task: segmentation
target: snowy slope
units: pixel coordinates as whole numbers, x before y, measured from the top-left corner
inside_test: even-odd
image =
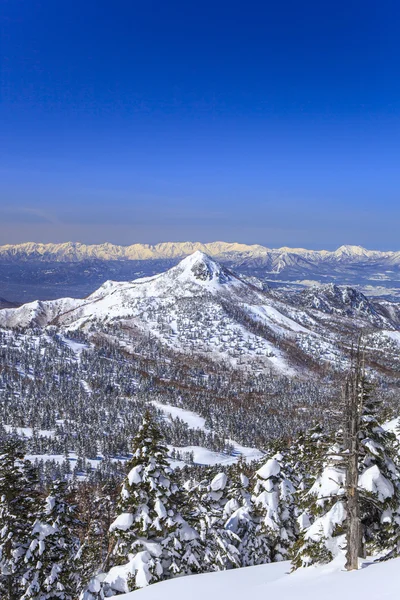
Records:
[[[132,338],[144,337],[156,340],[170,352],[228,362],[234,368],[250,368],[255,372],[268,369],[291,375],[303,371],[309,360],[324,361],[337,365],[343,362],[343,343],[349,335],[349,346],[357,329],[366,329],[371,337],[371,349],[398,356],[398,346],[394,337],[387,332],[397,333],[399,327],[398,318],[392,319],[390,310],[378,308],[363,295],[349,287],[323,286],[295,294],[289,294],[265,291],[244,280],[201,251],[197,251],[169,270],[160,274],[127,282],[108,281],[86,298],[81,300],[66,298],[50,301],[37,301],[18,307],[0,310],[0,327],[45,327],[51,325],[66,329],[83,329],[93,331],[112,331],[119,334],[115,340],[129,352]]]
[[[235,440],[229,439],[225,440],[233,449],[232,454],[228,455],[223,453],[212,451],[200,446],[193,446],[177,447],[169,446],[170,452],[174,449],[184,455],[186,453],[192,454],[194,464],[205,465],[214,465],[221,464],[228,465],[236,463],[240,457],[249,462],[261,459],[265,454],[256,448],[239,445]],[[167,404],[163,404],[157,401],[152,401],[152,404],[163,412],[166,418],[180,419],[186,423],[191,429],[200,429],[204,431],[209,431],[205,426],[205,419],[196,413],[188,410]]]
[[[259,301],[262,297],[260,292],[220,265],[201,252],[196,252],[168,271],[152,277],[137,279],[131,282],[121,282],[107,281],[96,291],[85,299],[79,300],[68,298],[51,301],[36,301],[14,309],[4,309],[0,314],[0,323],[4,326],[26,326],[32,323],[42,326],[56,320],[58,324],[70,324],[82,318],[116,318],[130,315],[132,310],[136,307],[139,301],[149,299],[165,299],[170,302],[182,298],[189,298],[215,295],[229,299],[233,296],[240,296],[251,301]]]
[[[122,600],[159,600],[163,598],[177,600],[219,600],[223,599],[236,600],[257,600],[262,599],[285,600],[397,600],[399,596],[398,574],[400,567],[400,559],[394,559],[383,563],[375,564],[364,563],[363,568],[357,571],[349,572],[344,571],[342,564],[335,562],[322,567],[311,567],[288,574],[290,570],[290,563],[285,562],[207,574],[179,578],[156,584],[129,594],[118,596]]]
[[[329,315],[337,315],[343,317],[357,318],[358,317],[367,319],[371,324],[381,328],[393,329],[393,320],[390,316],[389,310],[385,311],[380,305],[375,306],[364,294],[357,290],[348,286],[340,286],[333,284],[315,285],[296,293],[291,293],[287,299],[298,308],[314,309]]]
[[[292,370],[280,350],[264,337],[255,335],[224,308],[223,303],[230,306],[249,304],[259,305],[267,302],[265,293],[241,279],[201,252],[196,252],[168,271],[157,276],[135,280],[131,282],[118,282],[108,281],[84,300],[64,299],[45,302],[33,302],[16,309],[6,309],[0,312],[0,327],[21,327],[54,325],[73,328],[84,327],[94,323],[98,326],[118,320],[128,321],[130,326],[143,335],[150,333],[173,350],[182,352],[193,351],[200,355],[212,352],[215,358],[228,359],[235,365],[241,356],[252,357],[259,355],[260,369],[268,365],[291,374]],[[271,320],[272,329],[275,323]]]

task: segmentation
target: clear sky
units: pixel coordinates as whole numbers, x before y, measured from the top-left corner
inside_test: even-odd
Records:
[[[333,249],[343,243],[360,244],[371,248],[400,249],[400,2],[374,0],[325,2],[321,0],[242,1],[110,0],[0,0],[1,101],[0,106],[0,243],[29,241],[68,241],[130,243],[187,240],[220,240]]]

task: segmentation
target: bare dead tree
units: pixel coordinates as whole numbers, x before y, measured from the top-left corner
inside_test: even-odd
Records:
[[[347,537],[346,563],[346,570],[358,569],[358,560],[362,553],[362,532],[360,516],[360,501],[358,485],[359,469],[361,419],[363,408],[365,371],[364,360],[364,350],[362,346],[361,335],[356,347],[353,351],[349,373],[344,386],[344,421],[343,432],[345,452],[347,453],[346,466]]]

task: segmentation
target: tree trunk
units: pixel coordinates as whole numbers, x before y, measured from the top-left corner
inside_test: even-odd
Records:
[[[363,358],[361,350],[361,340],[359,340],[356,355],[353,363],[350,377],[346,384],[345,397],[345,426],[344,431],[345,443],[348,453],[348,462],[346,472],[347,522],[347,536],[346,569],[351,570],[358,569],[358,560],[362,553],[362,529],[360,521],[359,495],[358,488],[359,452],[359,440],[363,398],[363,385],[364,373]]]
[[[359,508],[358,477],[358,467],[357,462],[353,459],[358,458],[358,454],[353,454],[349,459],[349,467],[347,473],[347,517],[348,521],[347,540],[346,569],[351,570],[358,569],[358,560],[360,553],[360,542],[361,536],[360,527]]]

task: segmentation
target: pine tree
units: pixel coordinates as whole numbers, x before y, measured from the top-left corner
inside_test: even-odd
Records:
[[[104,596],[101,584],[105,576],[110,548],[110,540],[109,529],[113,520],[112,516],[114,512],[114,483],[109,483],[94,491],[92,485],[84,485],[78,494],[80,505],[80,515],[86,526],[86,531],[78,555],[79,572],[83,591],[81,595],[82,600],[95,600]]]
[[[157,581],[179,574],[190,572],[190,557],[187,553],[186,543],[196,537],[196,533],[183,519],[180,509],[184,500],[173,480],[173,475],[168,462],[168,451],[162,440],[160,432],[148,412],[133,443],[133,455],[128,464],[128,475],[123,484],[117,511],[118,515],[110,529],[114,536],[115,546],[113,554],[116,565],[106,577],[105,584],[115,591],[114,577],[117,573],[118,591],[131,591]]]
[[[196,510],[196,518],[200,535],[204,550],[203,563],[206,570],[224,570],[240,566],[240,559],[238,547],[240,540],[233,530],[225,527],[228,516],[224,512],[224,507],[227,503],[226,488],[228,479],[225,473],[221,472],[216,475],[209,484],[205,479],[191,490],[194,495]]]
[[[261,531],[262,516],[262,512],[256,505],[252,496],[249,479],[250,471],[241,458],[238,463],[231,468],[230,474],[231,478],[227,492],[227,496],[228,500],[224,507],[225,528],[231,531],[237,536],[237,540],[232,541],[237,548],[239,554],[240,566],[244,567],[262,564],[270,562],[270,548],[268,535]]]
[[[100,585],[96,585],[94,580],[101,570],[102,564],[102,551],[103,533],[101,529],[101,525],[99,515],[95,513],[91,519],[84,539],[77,556],[77,562],[83,589],[89,591],[94,590],[100,593]],[[88,592],[83,598],[88,599],[92,597]],[[96,597],[93,593],[94,598]]]
[[[363,385],[363,402],[360,423],[359,480],[361,529],[365,546],[364,552],[373,553],[377,552],[397,556],[399,552],[400,492],[399,444],[394,433],[385,430],[379,423],[380,402],[374,395],[371,387],[364,380]]]
[[[267,536],[270,550],[270,560],[275,562],[286,558],[295,538],[295,519],[294,498],[295,488],[292,482],[292,476],[289,465],[285,464],[283,454],[277,453],[268,460],[255,474],[254,499],[255,504],[262,514],[262,519],[257,531],[258,535]]]
[[[299,492],[300,497],[299,508],[301,514],[298,520],[300,528],[300,536],[293,547],[292,560],[293,567],[308,566],[315,563],[325,563],[330,561],[340,550],[345,548],[345,521],[346,517],[345,500],[345,488],[346,466],[342,455],[343,447],[339,441],[335,441],[334,437],[326,437],[318,436],[318,443],[328,447],[325,451],[325,458],[321,465],[319,473],[308,490]]]
[[[25,590],[22,600],[75,600],[79,584],[77,573],[78,567],[76,558],[79,547],[79,541],[75,533],[79,523],[76,516],[76,509],[68,500],[67,482],[55,481],[52,485],[49,494],[43,503],[38,517],[33,526],[31,537],[31,542],[25,556],[26,570],[24,578],[25,584]]]
[[[24,572],[24,556],[29,543],[29,534],[34,518],[35,504],[37,500],[38,493],[35,487],[37,483],[36,471],[29,462],[23,462],[24,454],[19,443],[12,439],[4,444],[0,458],[0,587],[1,597],[11,600],[19,598],[21,594],[22,576]]]
[[[357,551],[357,558],[367,553],[389,553],[393,556],[399,552],[399,541],[398,526],[400,519],[399,457],[396,437],[382,428],[378,421],[380,406],[364,378],[360,378],[357,388],[358,414],[358,424],[356,428],[357,442],[357,481],[356,486],[359,541]],[[325,455],[319,475],[303,496],[301,506],[304,510],[303,516],[303,530],[293,552],[293,564],[295,568],[315,563],[329,562],[335,555],[348,551],[349,519],[348,501],[350,492],[347,480],[349,459],[349,448],[348,435],[345,429],[318,439],[320,445],[325,448]]]

